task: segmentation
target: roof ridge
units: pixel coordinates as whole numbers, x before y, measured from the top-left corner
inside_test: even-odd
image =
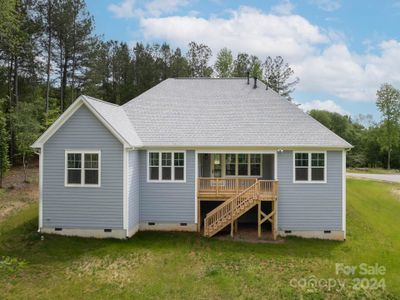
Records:
[[[247,77],[225,77],[221,78],[217,77],[172,77],[167,79],[174,79],[181,80],[179,79],[190,80],[234,80],[243,79],[247,79]]]
[[[120,105],[110,102],[100,99],[90,96],[86,95],[81,95],[85,98],[89,98],[89,100],[91,100],[99,102],[110,105],[118,107],[122,107]]]

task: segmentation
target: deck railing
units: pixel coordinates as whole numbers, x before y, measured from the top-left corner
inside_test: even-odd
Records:
[[[237,194],[242,191],[251,186],[257,181],[257,178],[250,177],[246,178],[235,177],[223,178],[213,178],[199,177],[198,180],[198,195],[201,196],[221,197],[230,196]]]
[[[258,181],[260,183],[259,188],[259,192],[261,197],[267,198],[271,198],[276,197],[278,189],[277,186],[279,181],[273,180],[258,180],[257,178],[249,177],[244,178],[242,177],[214,178],[199,177],[198,180],[198,197],[210,198],[214,197],[219,198],[230,197],[238,194],[253,185]]]

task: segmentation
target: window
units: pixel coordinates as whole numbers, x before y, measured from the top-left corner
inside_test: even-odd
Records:
[[[236,174],[236,154],[226,154],[225,159],[226,166],[225,175],[228,176],[235,176]]]
[[[296,153],[295,156],[295,175],[296,181],[308,181],[308,165],[309,167],[308,158],[308,153]]]
[[[185,152],[170,152],[168,151],[156,152],[148,152],[148,181],[178,181],[185,182]]]
[[[247,154],[242,153],[238,154],[225,154],[225,176],[255,176],[260,177],[262,172],[261,168],[262,162],[262,158],[261,154]]]
[[[66,151],[66,165],[65,186],[100,186],[100,151]]]
[[[311,156],[311,180],[314,181],[324,181],[325,158],[325,157],[324,153],[312,153]]]
[[[253,176],[260,176],[261,174],[261,154],[251,154],[250,157],[250,175]]]
[[[297,152],[294,156],[294,182],[326,182],[325,174],[326,170],[326,152]]]

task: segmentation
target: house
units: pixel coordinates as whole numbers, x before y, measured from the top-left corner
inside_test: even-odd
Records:
[[[86,96],[80,96],[32,146],[40,155],[39,232],[83,236],[127,238],[133,235],[139,230],[168,230],[201,231],[207,236],[212,236],[224,229],[230,229],[232,236],[244,222],[253,223],[258,232],[271,231],[273,237],[290,235],[343,240],[346,236],[346,183],[345,179],[346,153],[352,146],[291,103],[255,79],[244,78],[224,79],[181,79],[166,80],[127,103],[120,106]]]

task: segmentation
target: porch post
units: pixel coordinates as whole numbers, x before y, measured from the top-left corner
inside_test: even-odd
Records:
[[[258,223],[257,221],[258,225],[258,238],[261,239],[261,201],[258,201],[258,218],[257,216]]]

